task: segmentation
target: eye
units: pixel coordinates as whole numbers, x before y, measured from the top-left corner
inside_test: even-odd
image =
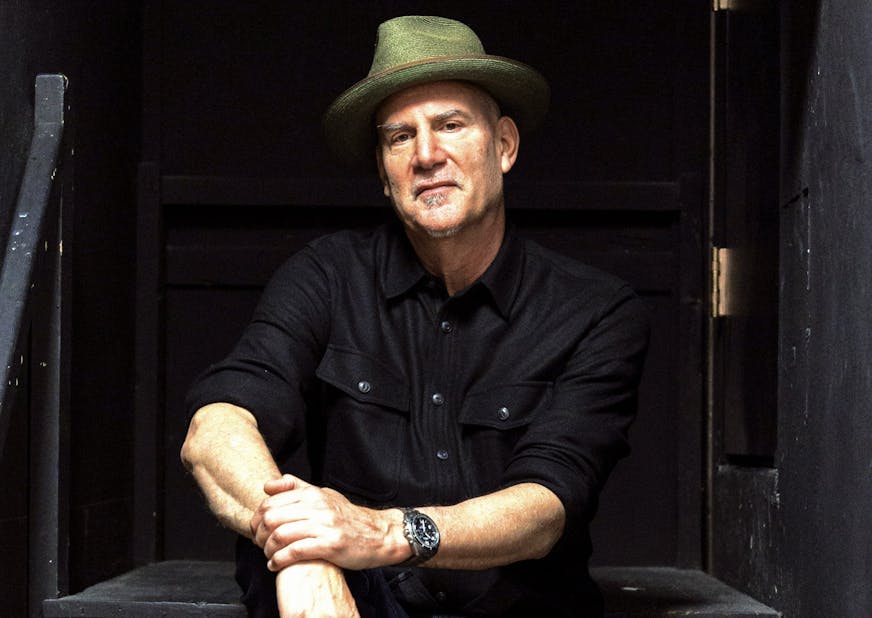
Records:
[[[391,135],[389,140],[391,145],[399,145],[408,142],[412,138],[412,134],[409,132],[398,132]]]
[[[450,132],[458,131],[462,126],[459,122],[455,121],[447,121],[443,126],[443,130]]]

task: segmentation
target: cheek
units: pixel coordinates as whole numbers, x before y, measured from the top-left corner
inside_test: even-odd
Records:
[[[381,164],[380,174],[381,178],[380,178],[385,196],[390,197],[392,195],[396,195],[400,185],[398,178],[391,165],[391,160],[387,160]]]
[[[394,180],[389,179],[386,185],[386,190],[390,196],[395,196],[399,195],[400,191],[400,187],[398,183]]]
[[[504,173],[504,168],[503,158],[499,153],[494,151],[489,153],[483,164],[484,173],[490,183],[499,182],[505,172]]]
[[[394,209],[401,210],[409,209],[407,204],[409,201],[406,197],[408,193],[401,181],[394,178],[388,177],[384,184],[384,194],[390,201]]]

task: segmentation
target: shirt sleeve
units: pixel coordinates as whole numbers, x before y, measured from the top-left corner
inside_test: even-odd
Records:
[[[550,405],[538,414],[517,446],[505,472],[503,487],[525,482],[536,482],[552,490],[564,504],[567,535],[580,525],[585,526],[596,511],[599,492],[617,461],[629,453],[628,430],[636,414],[638,386],[648,343],[649,322],[647,309],[628,286],[623,286],[602,307],[599,317],[578,341],[563,373],[555,383]]]
[[[232,352],[222,361],[208,368],[197,380],[188,393],[186,405],[190,415],[204,405],[217,402],[231,403],[250,411],[257,421],[258,427],[274,457],[279,461],[305,438],[305,393],[314,379],[315,370],[326,344],[331,313],[329,277],[312,248],[307,247],[289,259],[274,275],[265,289],[252,318]]]

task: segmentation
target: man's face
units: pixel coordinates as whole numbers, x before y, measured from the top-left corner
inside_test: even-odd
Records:
[[[464,82],[446,81],[414,86],[393,95],[382,104],[376,115],[378,137],[377,158],[385,195],[390,198],[399,217],[411,234],[423,233],[432,238],[450,237],[477,224],[503,216],[502,175],[510,170],[515,161],[518,143],[517,127],[509,117],[500,118],[496,104],[485,92]]]

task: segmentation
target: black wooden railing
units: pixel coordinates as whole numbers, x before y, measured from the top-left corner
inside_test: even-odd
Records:
[[[68,500],[64,499],[67,448],[65,432],[67,392],[67,309],[63,303],[69,274],[63,248],[65,217],[62,143],[66,102],[67,79],[61,75],[38,75],[35,84],[34,124],[29,152],[11,224],[0,277],[0,457],[9,452],[6,442],[11,419],[19,414],[28,419],[30,440],[27,485],[21,487],[21,492],[29,492],[28,527],[28,604],[30,616],[40,616],[42,599],[56,597],[67,591],[66,529]]]

